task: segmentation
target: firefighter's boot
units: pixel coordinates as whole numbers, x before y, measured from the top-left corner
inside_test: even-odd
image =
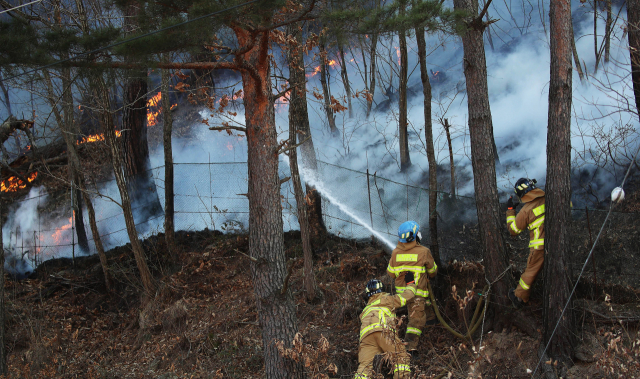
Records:
[[[417,350],[418,341],[420,336],[416,334],[412,333],[407,333],[405,337],[405,342],[407,343],[406,350],[412,355],[414,354],[411,352]]]

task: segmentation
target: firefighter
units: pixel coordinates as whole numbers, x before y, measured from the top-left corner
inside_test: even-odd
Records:
[[[399,241],[392,253],[387,272],[395,283],[396,293],[402,293],[406,290],[404,277],[407,273],[411,273],[415,279],[417,286],[416,296],[407,303],[407,307],[409,318],[405,339],[407,343],[407,350],[412,351],[417,349],[418,341],[425,326],[435,324],[436,320],[429,296],[428,285],[429,277],[434,278],[437,272],[437,267],[429,249],[420,244],[421,235],[419,225],[414,221],[407,221],[400,225],[398,232]]]
[[[515,183],[514,190],[517,197],[524,205],[516,216],[515,206],[517,202],[511,196],[507,202],[507,227],[511,235],[515,236],[522,232],[525,228],[529,229],[530,240],[529,245],[530,251],[525,270],[521,276],[518,284],[516,288],[509,291],[508,295],[515,308],[519,309],[529,301],[530,292],[530,288],[541,269],[544,261],[544,236],[545,192],[534,185],[538,182],[534,179],[521,178]]]
[[[359,367],[353,379],[370,379],[373,369],[373,360],[376,355],[389,352],[393,354],[393,371],[394,379],[408,379],[410,375],[410,358],[403,343],[398,337],[394,328],[395,310],[403,306],[415,296],[416,286],[412,277],[407,275],[406,289],[402,294],[392,295],[383,292],[383,283],[377,279],[373,279],[368,282],[365,289],[368,300],[367,306],[363,310],[360,316],[361,322],[359,353],[358,351]]]

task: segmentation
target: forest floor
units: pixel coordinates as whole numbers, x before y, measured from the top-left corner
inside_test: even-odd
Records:
[[[111,294],[106,292],[101,267],[96,256],[77,258],[74,265],[69,258],[46,261],[27,280],[6,279],[8,378],[264,378],[261,330],[257,321],[256,303],[249,271],[248,248],[247,235],[229,235],[207,230],[199,232],[177,232],[177,251],[168,253],[162,234],[145,240],[144,247],[159,287],[155,298],[144,297],[129,244],[107,253],[116,284]],[[365,304],[361,295],[366,281],[376,276],[389,283],[385,271],[389,257],[374,243],[328,237],[315,251],[316,280],[323,297],[312,303],[306,301],[302,284],[303,272],[302,249],[298,232],[285,233],[285,255],[293,271],[290,282],[296,305],[299,332],[304,342],[300,355],[309,358],[308,377],[352,378],[357,366],[359,315]],[[637,294],[640,238],[632,214],[620,214],[609,221],[594,265],[578,287],[573,313],[577,324],[574,364],[564,378],[640,378],[640,337],[637,326],[640,304]],[[538,363],[542,314],[542,278],[535,284],[530,304],[520,311],[500,307],[490,298],[488,315],[470,343],[460,340],[440,325],[426,329],[411,365],[414,378],[433,378],[443,373],[445,378],[530,378]],[[486,281],[477,248],[478,225],[444,221],[441,240],[461,247],[449,255],[433,285],[442,315],[452,327],[464,334]],[[576,215],[572,227],[576,234],[573,274],[579,272],[589,245],[585,215]],[[506,240],[513,258],[514,279],[526,265],[527,237]],[[596,234],[605,215],[592,215],[589,224]],[[511,321],[498,327],[491,320],[492,314]],[[453,294],[462,298],[468,295],[470,300],[463,308]],[[551,361],[540,365],[555,370]],[[329,348],[320,346],[324,337]]]

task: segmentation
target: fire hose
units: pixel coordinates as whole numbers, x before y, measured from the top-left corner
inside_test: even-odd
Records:
[[[479,300],[470,323],[471,325],[466,334],[462,334],[454,330],[442,317],[439,311],[434,294],[432,290],[430,282],[428,282],[429,295],[433,309],[439,322],[450,332],[457,337],[469,342],[472,340],[472,336],[481,324],[488,305],[487,292],[489,288],[489,284],[485,286]],[[434,378],[436,379],[442,379],[448,372],[445,368],[439,375]]]

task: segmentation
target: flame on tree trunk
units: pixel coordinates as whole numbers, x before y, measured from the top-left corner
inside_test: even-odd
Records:
[[[322,85],[324,100],[324,106],[331,133],[335,136],[339,133],[335,121],[335,117],[333,113],[333,109],[331,107],[331,101],[327,75],[326,62],[327,54],[324,43],[320,42],[319,44],[320,60],[321,86]]]
[[[251,273],[259,318],[263,336],[263,350],[265,362],[265,375],[269,378],[302,378],[304,374],[301,364],[283,357],[278,350],[277,344],[282,343],[284,347],[290,347],[298,329],[297,320],[292,294],[288,289],[286,281],[287,273],[284,252],[282,210],[280,199],[280,184],[278,176],[278,148],[274,109],[274,101],[271,89],[269,59],[269,31],[251,33],[237,25],[231,25],[240,46],[250,48],[245,53],[236,55],[233,60],[240,70],[243,82],[248,152],[249,237],[249,247],[251,256],[256,260],[251,262]]]
[[[96,97],[96,102],[99,106],[100,120],[109,147],[111,152],[112,164],[121,199],[126,228],[144,289],[147,296],[153,296],[155,292],[156,286],[147,264],[142,245],[139,239],[131,208],[131,203],[123,171],[123,165],[118,142],[116,135],[108,91],[102,78],[97,78],[93,84]]]
[[[150,217],[162,213],[162,207],[159,201],[155,184],[150,168],[149,153],[147,141],[147,93],[148,89],[147,82],[141,76],[146,77],[146,70],[138,72],[138,77],[131,77],[126,85],[124,97],[125,105],[122,126],[122,146],[124,153],[124,167],[125,177],[132,204],[136,205],[137,210],[136,215],[137,223],[145,222]]]

